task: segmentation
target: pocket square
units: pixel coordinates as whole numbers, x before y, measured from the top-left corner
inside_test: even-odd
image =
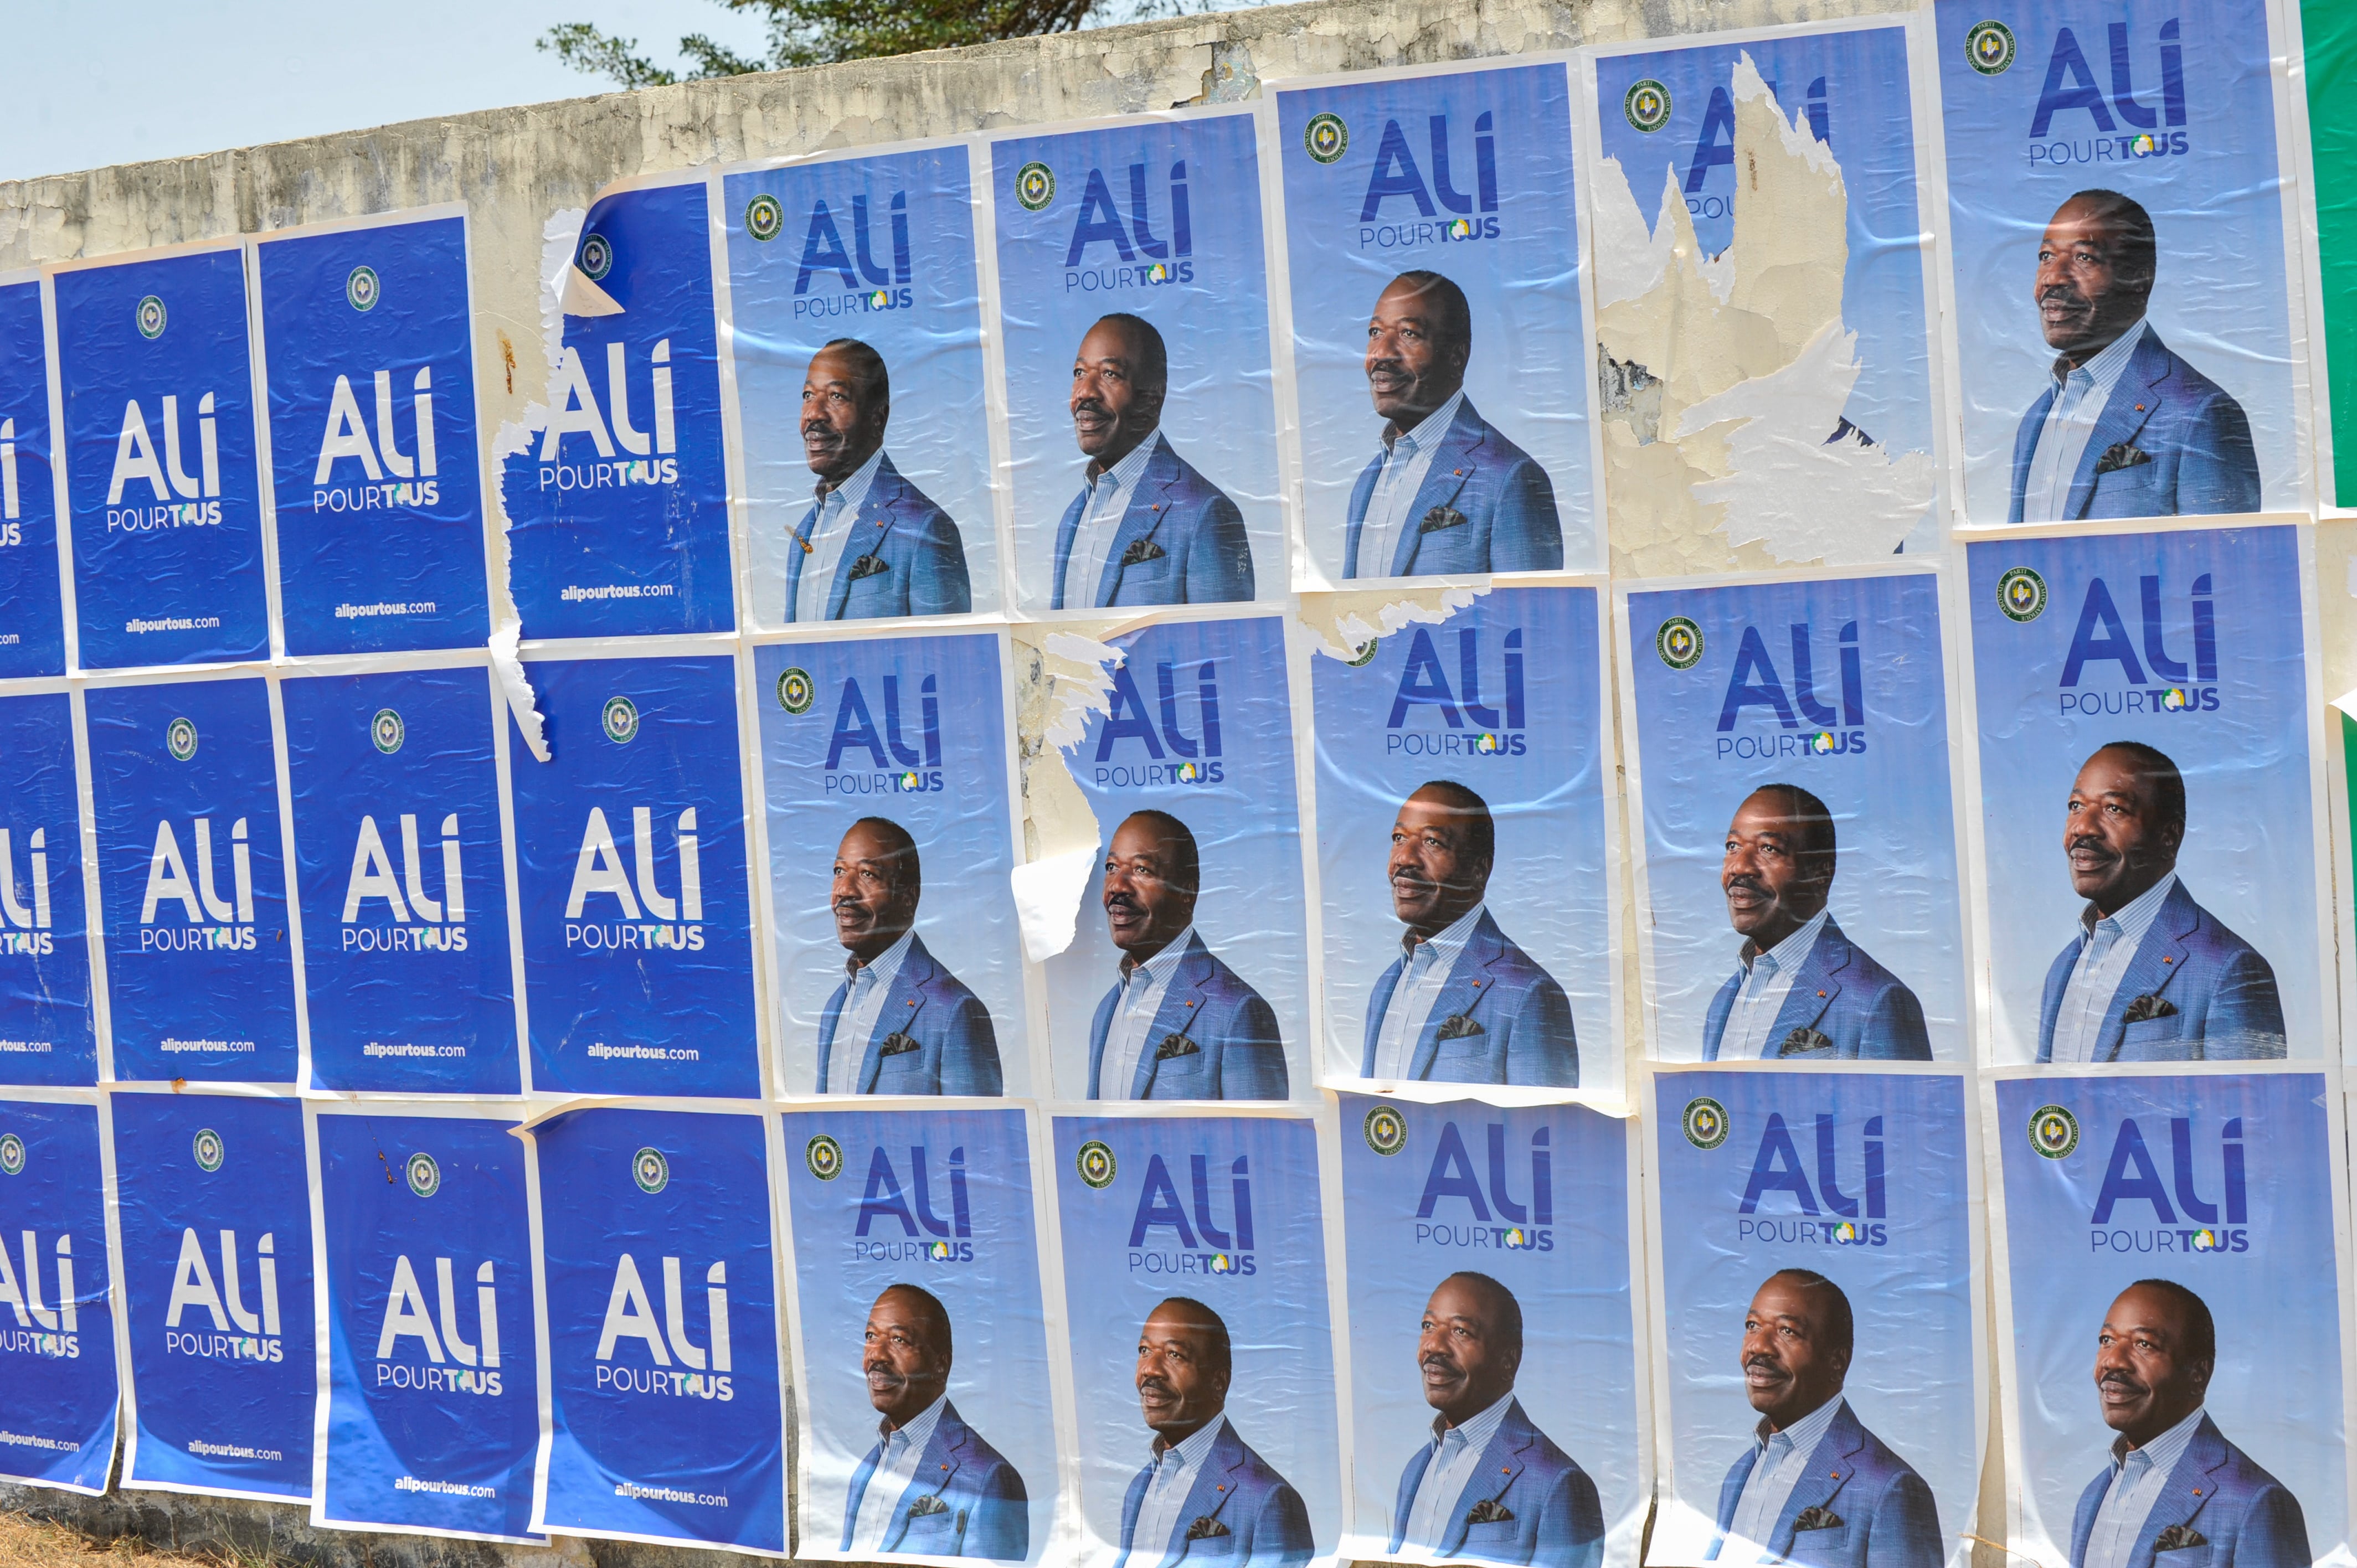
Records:
[[[1482,1026],[1464,1014],[1460,1013],[1445,1017],[1436,1031],[1436,1039],[1441,1041],[1480,1036],[1486,1032]]]
[[[947,1505],[935,1493],[920,1496],[909,1508],[909,1518],[913,1519],[946,1513],[950,1510]]]
[[[1419,533],[1427,533],[1467,525],[1468,519],[1451,506],[1442,505],[1432,509],[1424,515],[1419,525]]]
[[[1823,1506],[1813,1506],[1803,1509],[1797,1517],[1794,1525],[1795,1532],[1844,1528],[1845,1522],[1841,1517]]]
[[[1778,1055],[1787,1057],[1833,1050],[1833,1042],[1826,1036],[1811,1027],[1803,1026],[1792,1031],[1781,1043]]]
[[[1163,1060],[1200,1053],[1200,1047],[1191,1038],[1181,1033],[1173,1033],[1166,1035],[1156,1049],[1156,1060]]]
[[[1215,1518],[1209,1516],[1199,1516],[1189,1525],[1185,1539],[1189,1541],[1226,1537],[1232,1533],[1230,1529]]]
[[[2097,476],[2148,464],[2153,460],[2149,455],[2129,443],[2122,442],[2109,447],[2100,456],[2093,471]]]
[[[897,1031],[885,1037],[878,1047],[878,1057],[887,1057],[915,1052],[920,1049],[920,1044],[906,1034]]]
[[[1141,538],[1128,546],[1120,559],[1119,565],[1127,566],[1164,558],[1167,553],[1150,538]]]
[[[874,553],[861,554],[852,562],[848,579],[854,583],[874,575],[884,575],[889,571],[888,564]]]
[[[1512,1522],[1515,1516],[1494,1498],[1480,1499],[1467,1513],[1466,1521],[1468,1526],[1501,1522]]]
[[[2131,1024],[2178,1015],[2179,1010],[2170,1001],[2149,993],[2134,997],[2123,1012],[2123,1024]]]
[[[2156,1539],[2155,1551],[2160,1552],[2206,1547],[2211,1543],[2189,1524],[2174,1523],[2166,1527]]]

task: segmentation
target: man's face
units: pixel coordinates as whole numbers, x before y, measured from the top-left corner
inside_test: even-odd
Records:
[[[1473,1418],[1512,1391],[1520,1356],[1503,1345],[1491,1303],[1478,1287],[1453,1279],[1443,1283],[1429,1300],[1421,1323],[1418,1359],[1426,1401],[1453,1426]]]
[[[2065,849],[2074,892],[2109,916],[2148,889],[2173,868],[2182,833],[2181,824],[2163,819],[2153,783],[2131,755],[2108,749],[2096,752],[2080,770],[2070,796],[2066,821]]]
[[[811,360],[802,390],[800,426],[809,467],[823,479],[837,483],[856,472],[882,443],[889,408],[865,385],[847,356],[839,349],[823,349]]]
[[[1481,901],[1491,867],[1488,861],[1475,857],[1468,846],[1471,834],[1468,815],[1418,791],[1403,803],[1392,831],[1387,873],[1396,916],[1420,938],[1429,939],[1456,922]]]
[[[871,1405],[897,1428],[923,1412],[944,1391],[951,1362],[934,1343],[931,1319],[912,1295],[888,1289],[875,1302],[863,1335],[862,1365]]]
[[[2034,290],[2043,337],[2050,347],[2079,362],[2108,345],[2142,317],[2149,292],[2149,279],[2123,276],[2119,271],[2117,223],[2094,217],[2088,206],[2073,199],[2057,211],[2041,239]]]
[[[1082,453],[1106,466],[1121,460],[1157,426],[1165,389],[1142,384],[1139,380],[1141,355],[1134,332],[1123,322],[1100,322],[1085,335],[1074,361],[1070,403],[1078,444]]]
[[[1807,853],[1803,824],[1790,815],[1785,795],[1763,790],[1746,800],[1734,816],[1726,838],[1721,880],[1733,928],[1763,950],[1774,947],[1824,908],[1832,874],[1823,855]]]
[[[1179,1442],[1216,1416],[1223,1408],[1229,1380],[1226,1370],[1213,1370],[1214,1331],[1183,1309],[1158,1307],[1142,1329],[1138,1344],[1135,1380],[1145,1423],[1169,1442]]]
[[[1103,899],[1112,940],[1116,947],[1142,961],[1158,952],[1191,921],[1196,894],[1173,885],[1168,878],[1177,869],[1159,832],[1152,822],[1132,819],[1115,832],[1105,861]]]
[[[1460,388],[1469,355],[1467,345],[1450,340],[1449,330],[1437,312],[1434,292],[1405,280],[1394,280],[1379,296],[1368,330],[1364,365],[1376,413],[1399,428],[1409,428],[1449,399]]]
[[[1848,1363],[1848,1353],[1832,1348],[1825,1341],[1826,1327],[1818,1304],[1823,1293],[1772,1276],[1757,1293],[1746,1318],[1741,1360],[1749,1402],[1779,1431],[1803,1418],[1840,1392]]]
[[[2179,1305],[2163,1293],[2133,1286],[2114,1301],[2100,1331],[2094,1373],[2103,1419],[2109,1427],[2127,1436],[2132,1445],[2140,1446],[2179,1423],[2203,1402],[2212,1366],[2187,1359],[2185,1314]]]
[[[874,829],[856,823],[844,837],[833,867],[832,908],[839,942],[865,963],[883,954],[912,924],[919,896],[909,866],[891,854],[891,846]]]

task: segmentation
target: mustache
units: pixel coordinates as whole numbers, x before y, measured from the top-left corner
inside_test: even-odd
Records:
[[[829,437],[839,442],[848,438],[823,419],[814,417],[801,422],[800,432],[805,438],[821,437]]]
[[[2144,1391],[2147,1386],[2127,1372],[2117,1369],[2100,1374],[2096,1380],[2099,1384],[2116,1384],[2134,1391]]]
[[[1115,891],[1106,895],[1103,901],[1106,909],[1119,908],[1133,911],[1143,912],[1132,893]]]
[[[2111,853],[2109,846],[2097,835],[2090,832],[2072,835],[2066,843],[2066,851],[2075,851],[2083,848],[2107,854]]]
[[[1109,418],[1113,416],[1113,412],[1102,400],[1093,396],[1085,396],[1071,405],[1072,412],[1076,414],[1085,412]]]
[[[1462,1369],[1455,1360],[1442,1352],[1429,1352],[1419,1358],[1419,1367],[1426,1369],[1435,1369],[1461,1373]]]
[[[2067,304],[2083,306],[2088,303],[2084,295],[2072,285],[2057,283],[2049,285],[2040,291],[2038,297],[2040,302],[2057,301]]]
[[[1783,1370],[1782,1364],[1772,1356],[1765,1352],[1754,1352],[1745,1357],[1742,1365],[1747,1369],[1755,1367],[1760,1367],[1777,1370]]]
[[[1764,882],[1755,875],[1739,873],[1726,879],[1723,884],[1725,889],[1741,887],[1760,895],[1772,897],[1772,894]]]
[[[843,913],[865,910],[865,906],[856,897],[845,896],[833,899],[832,908],[836,913]]]

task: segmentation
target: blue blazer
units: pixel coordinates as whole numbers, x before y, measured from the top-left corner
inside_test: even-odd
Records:
[[[1232,1568],[1250,1563],[1288,1568],[1308,1563],[1316,1550],[1305,1504],[1294,1488],[1238,1437],[1231,1423],[1218,1435],[1188,1495],[1171,1541],[1136,1543],[1141,1568],[1200,1559]],[[1149,1464],[1134,1478],[1124,1499],[1119,1553],[1113,1568],[1124,1568],[1133,1551],[1133,1533],[1155,1467]]]
[[[1764,1045],[1761,1059],[1816,1058],[1932,1060],[1932,1053],[1920,1003],[1910,990],[1846,937],[1835,921],[1828,918],[1813,949],[1795,977]],[[1704,1060],[1717,1060],[1724,1034],[1742,982],[1741,972],[1728,978],[1713,999],[1706,1022]],[[1809,1028],[1831,1040],[1830,1049],[1781,1051],[1782,1045],[1795,1030]]]
[[[896,471],[888,455],[881,458],[830,583],[824,618],[831,620],[967,613],[973,608],[970,583],[959,530],[947,513]],[[803,568],[814,556],[792,541],[809,542],[817,523],[817,508],[813,507],[790,540],[783,617],[792,620]],[[853,580],[855,563],[871,557],[885,568]]]
[[[997,1096],[1003,1093],[1001,1068],[990,1015],[974,993],[931,957],[919,938],[912,937],[907,954],[879,1010],[871,1037],[864,1043],[857,1093]],[[826,1094],[838,1022],[849,996],[848,978],[829,997],[820,1022],[815,1093]],[[915,1044],[883,1055],[885,1040],[898,1033]]]
[[[2092,433],[2078,463],[2061,518],[2031,521],[2073,521],[2254,512],[2261,507],[2261,481],[2246,413],[2232,396],[2167,348],[2147,324]],[[2039,436],[2057,392],[2050,378],[2048,387],[2026,413],[2016,435],[2008,522],[2025,521],[2025,494]],[[2104,454],[2123,444],[2148,459],[2097,474]]]
[[[1230,499],[1179,457],[1158,431],[1152,438],[1157,446],[1137,481],[1106,560],[1093,597],[1085,603],[1067,604],[1064,585],[1067,564],[1091,492],[1084,488],[1069,506],[1060,524],[1054,552],[1051,608],[1069,608],[1161,606],[1251,600],[1254,595],[1254,565],[1240,511]]]
[[[880,1552],[1019,1561],[1028,1555],[1028,1495],[1020,1473],[958,1417],[953,1404],[945,1404],[928,1444],[882,1538]],[[880,1442],[863,1459],[847,1494],[842,1551],[851,1548],[866,1488],[879,1462],[882,1449]],[[912,1511],[927,1498],[942,1505],[919,1515]]]
[[[1604,1532],[1597,1487],[1587,1473],[1530,1422],[1518,1400],[1512,1404],[1481,1456],[1436,1555],[1545,1568],[1596,1568],[1601,1560]],[[1409,1459],[1400,1479],[1388,1552],[1397,1553],[1404,1541],[1417,1491],[1434,1450],[1426,1444]],[[1493,1501],[1507,1517],[1475,1524],[1466,1517],[1484,1498]]]
[[[2155,1568],[2157,1538],[2168,1526],[2182,1524],[2208,1541],[2207,1548],[2172,1550],[2167,1560],[2198,1568],[2308,1568],[2312,1562],[2300,1504],[2279,1482],[2224,1439],[2206,1412],[2147,1517],[2126,1562],[2127,1568]],[[2076,1509],[2070,1558],[2072,1568],[2082,1568],[2092,1532],[2113,1477],[2108,1464],[2083,1493]]]
[[[1940,1568],[1947,1558],[1932,1495],[1920,1475],[1864,1427],[1846,1403],[1836,1413],[1816,1454],[1788,1496],[1766,1546],[1775,1555],[1803,1568]],[[1715,1538],[1706,1558],[1716,1561],[1760,1449],[1749,1444],[1722,1483]],[[1803,1532],[1795,1530],[1800,1515],[1813,1508],[1824,1509],[1840,1522]]]
[[[2093,1057],[2099,1062],[2278,1058],[2287,1055],[2287,1029],[2272,968],[2256,951],[2193,900],[2180,880],[2171,888],[2110,1000]],[[2050,967],[2042,996],[2038,1061],[2050,1061],[2057,1018],[2083,943],[2074,937]],[[2176,1009],[2170,1015],[2127,1023],[2123,1016],[2133,1000],[2149,994]]]
[[[1133,1080],[1132,1098],[1155,1100],[1286,1099],[1289,1088],[1282,1042],[1272,1009],[1261,996],[1209,951],[1199,934],[1194,934],[1161,999]],[[1100,1003],[1092,1025],[1088,1098],[1101,1099],[1100,1078],[1107,1038],[1123,988],[1117,983]],[[1179,1043],[1174,1055],[1160,1054],[1175,1036]]]
[[[1564,990],[1551,976],[1506,938],[1485,908],[1417,1036],[1407,1076],[1419,1080],[1577,1088],[1578,1062],[1571,1009]],[[1361,1077],[1374,1077],[1378,1043],[1386,1012],[1407,961],[1405,954],[1386,970],[1373,988],[1364,1026]],[[1471,1031],[1444,1041],[1438,1037],[1443,1025],[1459,1019]]]
[[[1469,397],[1461,403],[1426,473],[1389,564],[1359,560],[1364,518],[1383,461],[1380,452],[1362,471],[1351,493],[1346,522],[1345,578],[1560,570],[1564,561],[1562,529],[1549,478],[1538,464],[1480,417]]]

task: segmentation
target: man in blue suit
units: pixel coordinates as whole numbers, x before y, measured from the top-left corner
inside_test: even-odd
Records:
[[[1200,880],[1199,848],[1190,829],[1168,813],[1150,809],[1134,813],[1116,829],[1107,851],[1102,897],[1113,944],[1123,951],[1119,979],[1100,1003],[1092,1024],[1088,1098],[1145,1100],[1285,1099],[1288,1083],[1283,1045],[1273,1011],[1263,998],[1209,950],[1192,924]]]
[[[1401,953],[1374,985],[1365,1021],[1361,1076],[1366,1078],[1577,1088],[1578,1061],[1571,1007],[1561,985],[1501,933],[1483,902],[1495,857],[1495,827],[1487,801],[1468,787],[1448,779],[1422,785],[1402,804],[1393,829],[1387,873],[1395,916],[1407,926]]]
[[[1088,458],[1084,486],[1060,519],[1054,551],[1051,608],[1126,607],[1250,600],[1254,596],[1254,567],[1241,513],[1230,499],[1178,456],[1158,428],[1168,386],[1168,350],[1159,330],[1140,317],[1120,312],[1099,319],[1085,336],[1077,353],[1069,403],[1080,449]]]
[[[1382,449],[1361,472],[1348,502],[1343,575],[1347,578],[1560,570],[1564,560],[1562,529],[1550,481],[1541,467],[1480,416],[1462,389],[1471,348],[1470,310],[1461,288],[1441,274],[1421,269],[1401,273],[1380,294],[1369,326],[1364,364],[1375,412],[1383,419]]]
[[[2041,239],[2033,294],[2046,343],[2057,352],[2048,385],[2020,421],[2013,455],[2008,521],[2024,522],[2252,512],[2261,508],[2261,481],[2249,422],[2236,400],[2166,347],[2145,318],[2157,272],[2157,239],[2151,217],[2140,204],[2116,191],[2080,191],[2059,208]]]
[[[2174,873],[2188,819],[2183,777],[2169,756],[2141,742],[2114,742],[2091,755],[2074,781],[2066,815],[2065,851],[2074,891],[2085,901],[2072,936],[2050,968],[2041,1002],[2038,1061],[2061,1063],[2279,1058],[2287,1055],[2287,1031],[2275,978],[2266,960],[2192,898]]]
[[[2099,1336],[2095,1374],[2103,1419],[2116,1434],[2107,1464],[2084,1489],[2075,1510],[2070,1568],[2164,1568],[2170,1563],[2197,1563],[2202,1568],[2308,1568],[2312,1562],[2300,1504],[2277,1480],[2224,1438],[2202,1407],[2216,1359],[2214,1321],[2198,1294],[2170,1280],[2150,1279],[2135,1283],[2111,1305]]]
[[[1028,1554],[1028,1494],[1020,1473],[961,1419],[945,1393],[953,1351],[951,1320],[942,1302],[920,1287],[904,1283],[889,1286],[877,1298],[863,1333],[862,1367],[871,1403],[879,1415],[879,1440],[859,1465],[848,1490],[841,1550],[1020,1561]]]
[[[1425,1397],[1436,1412],[1430,1443],[1417,1446],[1400,1476],[1388,1553],[1396,1556],[1404,1544],[1444,1560],[1465,1559],[1549,1568],[1595,1568],[1601,1562],[1604,1531],[1597,1487],[1584,1470],[1532,1423],[1512,1391],[1523,1352],[1523,1316],[1519,1303],[1506,1287],[1488,1275],[1462,1271],[1445,1278],[1429,1300],[1422,1319],[1418,1357]]]
[[[992,1019],[975,994],[931,957],[912,929],[921,891],[919,851],[906,829],[888,819],[868,816],[855,822],[841,842],[833,870],[832,908],[838,940],[848,953],[846,980],[833,993],[821,1016],[815,1093],[997,1095],[1004,1092]]]
[[[1316,1549],[1305,1506],[1298,1493],[1236,1434],[1223,1412],[1233,1369],[1229,1332],[1219,1314],[1199,1301],[1176,1296],[1157,1305],[1141,1330],[1135,1377],[1146,1424],[1156,1433],[1148,1463],[1132,1481],[1124,1501],[1117,1568],[1169,1568],[1198,1558],[1227,1567],[1293,1568],[1308,1561]]]
[[[826,344],[810,361],[802,392],[801,429],[809,467],[817,478],[813,506],[789,537],[782,619],[794,622],[966,613],[972,608],[969,577],[959,530],[945,512],[898,472],[882,448],[890,413],[888,374],[883,359],[866,342],[843,338]]]
[[[1744,938],[1738,969],[1715,995],[1706,1016],[1703,1051],[1706,1060],[1819,1058],[1931,1060],[1932,1055],[1921,1004],[1912,992],[1846,937],[1826,908],[1836,863],[1836,834],[1831,812],[1815,795],[1795,785],[1777,783],[1757,789],[1739,807],[1727,833],[1721,879],[1732,925]]]
[[[1754,1437],[1723,1481],[1709,1561],[1732,1564],[1787,1563],[1805,1568],[1939,1568],[1947,1557],[1930,1489],[1916,1471],[1863,1426],[1841,1394],[1854,1350],[1854,1320],[1847,1296],[1824,1275],[1797,1267],[1771,1274],[1756,1294],[1746,1319],[1741,1365],[1749,1402],[1761,1414]]]

